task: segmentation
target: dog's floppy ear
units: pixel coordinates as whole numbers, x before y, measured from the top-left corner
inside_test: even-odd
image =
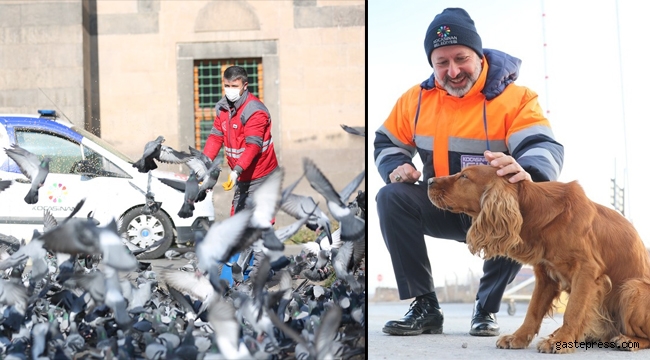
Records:
[[[467,234],[467,244],[471,253],[475,254],[483,252],[483,258],[489,259],[499,255],[506,256],[508,251],[522,242],[520,235],[523,220],[520,212],[517,193],[517,186],[510,186],[500,179],[492,182],[481,196],[481,210],[477,217],[473,219],[472,225]]]

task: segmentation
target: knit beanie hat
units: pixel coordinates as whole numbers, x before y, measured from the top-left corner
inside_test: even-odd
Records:
[[[431,57],[432,51],[437,48],[450,45],[463,45],[468,47],[475,51],[482,59],[483,51],[481,38],[478,34],[473,21],[465,10],[460,8],[447,8],[441,13],[435,16],[427,30],[424,45],[428,61],[432,67]]]

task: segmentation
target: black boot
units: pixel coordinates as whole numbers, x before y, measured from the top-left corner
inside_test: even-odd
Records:
[[[477,299],[475,306],[475,308],[471,324],[471,328],[469,334],[475,336],[498,336],[499,334],[500,328],[496,321],[496,315],[485,310],[481,306],[479,301]]]
[[[434,334],[442,334],[444,316],[442,311],[437,305],[437,303],[428,298],[424,297],[414,300],[411,304],[409,310],[403,318],[399,320],[389,321],[385,324],[382,330],[385,333],[393,335],[418,335],[423,333]]]

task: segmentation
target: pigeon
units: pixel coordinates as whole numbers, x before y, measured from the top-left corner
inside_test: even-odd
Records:
[[[217,346],[225,359],[249,359],[253,357],[250,352],[243,342],[240,341],[240,324],[235,317],[236,311],[232,303],[222,298],[221,300],[214,302],[208,311],[209,321],[215,333],[216,342]]]
[[[364,137],[366,136],[366,132],[365,127],[352,127],[342,124],[340,124],[343,130],[353,135]]]
[[[53,252],[67,253],[73,255],[102,255],[102,259],[105,264],[121,271],[131,271],[137,269],[137,261],[131,252],[127,251],[126,247],[118,234],[117,224],[114,218],[108,225],[99,228],[94,221],[90,219],[82,219],[69,217],[63,222],[40,236],[44,243],[44,247]]]
[[[304,158],[303,163],[305,174],[311,186],[327,200],[328,209],[334,218],[339,221],[341,230],[341,241],[348,241],[358,240],[365,236],[365,221],[357,216],[346,204],[347,200],[365,178],[365,169],[358,175],[339,193],[337,192],[329,181],[313,162],[311,159]]]
[[[224,263],[228,261],[232,255],[248,247],[248,245],[242,243],[242,237],[253,215],[252,209],[244,209],[220,222],[212,224],[208,230],[205,236],[196,243],[195,247],[198,260],[198,268],[204,273],[217,266],[217,261]]]
[[[318,206],[312,197],[308,196],[293,194],[293,190],[302,179],[304,176],[304,172],[295,182],[285,189],[282,190],[281,208],[283,211],[297,219],[301,219],[306,216],[308,216],[308,218],[306,226],[311,230],[317,232],[320,230],[324,230],[331,244],[332,242],[331,227],[331,223],[328,217]]]
[[[336,255],[332,260],[332,264],[336,274],[337,278],[343,280],[348,283],[348,284],[354,292],[360,292],[362,288],[362,284],[355,279],[353,272],[349,271],[356,265],[353,258],[356,243],[362,243],[358,246],[363,246],[363,251],[365,251],[365,242],[361,241],[347,241],[342,244]]]
[[[27,289],[20,283],[10,280],[6,280],[0,279],[0,304],[5,305],[13,306],[22,314],[24,314],[27,307],[27,299],[28,301]]]
[[[175,164],[186,163],[190,158],[190,154],[175,150],[172,148],[161,144],[165,141],[164,136],[158,136],[155,140],[148,142],[145,146],[142,157],[133,164],[133,167],[137,168],[139,172],[144,173],[157,168],[157,165],[154,159],[164,163],[170,163]]]
[[[169,260],[173,260],[175,258],[179,258],[181,254],[181,253],[174,249],[169,249],[171,250],[167,250],[164,254],[165,258]]]
[[[307,267],[311,265],[307,259],[305,257],[307,256],[300,255],[296,255],[290,258],[291,262],[287,267],[287,269],[292,277],[296,277],[301,274],[303,270]]]
[[[291,300],[293,291],[292,284],[293,286],[291,275],[288,270],[281,270],[279,273],[280,280],[279,281],[279,290],[278,294],[280,298],[278,302],[277,314],[281,321],[285,321],[285,315],[287,307]]]
[[[248,199],[247,207],[220,223],[216,223],[211,226],[205,236],[196,246],[196,253],[199,259],[199,268],[205,272],[213,261],[226,262],[235,254],[247,249],[259,239],[263,239],[263,246],[270,250],[279,251],[284,250],[284,245],[275,235],[272,222],[279,208],[281,197],[281,185],[283,174],[283,170],[279,168],[266,178]]]
[[[245,249],[261,237],[265,248],[274,251],[280,251],[284,250],[284,244],[275,236],[275,232],[273,226],[274,219],[280,207],[282,198],[281,193],[281,189],[284,172],[284,168],[278,167],[275,171],[268,175],[259,186],[247,200],[247,207],[253,208],[253,214],[246,232],[244,236],[246,243]]]
[[[73,289],[76,288],[83,289],[91,298],[95,303],[100,304],[104,303],[106,292],[106,277],[101,271],[95,271],[87,274],[81,273],[77,273],[69,277],[66,281],[62,282],[62,286]]]
[[[315,333],[314,346],[313,350],[314,354],[314,358],[321,359],[331,359],[336,357],[334,353],[334,340],[338,332],[341,321],[342,311],[340,307],[332,304],[321,318],[321,322]]]
[[[50,157],[44,157],[41,161],[38,156],[22,148],[16,144],[12,144],[10,149],[5,148],[5,152],[11,159],[15,161],[23,175],[27,177],[31,182],[31,187],[24,199],[27,204],[34,204],[38,202],[38,190],[43,186],[49,171]]]
[[[185,181],[176,179],[164,178],[159,178],[159,181],[165,184],[178,191],[183,192],[185,191]]]
[[[283,200],[280,208],[286,213],[297,219],[301,219],[307,216],[307,226],[312,230],[317,231],[320,229],[324,230],[331,244],[332,242],[331,227],[331,223],[328,217],[318,206],[311,196],[307,196],[294,194],[287,194]]]
[[[181,343],[181,339],[180,338],[177,334],[167,332],[165,333],[159,334],[157,338],[156,337],[156,341],[166,346],[168,345],[172,348],[176,349]]]
[[[198,349],[195,343],[193,332],[194,328],[195,328],[193,319],[190,319],[187,324],[183,338],[179,346],[175,349],[173,353],[176,356],[173,358],[179,358],[185,360],[192,360],[197,359],[198,353]]]
[[[167,270],[161,273],[161,278],[166,285],[173,288],[182,293],[186,294],[203,302],[205,302],[208,297],[214,293],[213,288],[207,278],[203,276],[197,276],[194,274],[181,271],[175,271]]]
[[[152,173],[150,171],[148,174],[147,188],[146,192],[141,189],[136,185],[129,180],[129,184],[135,189],[138,190],[141,194],[145,196],[145,204],[142,210],[142,214],[147,215],[151,215],[157,213],[160,209],[162,205],[162,202],[155,201],[155,194],[151,192]]]
[[[24,325],[20,327],[18,334],[14,334],[11,343],[7,347],[5,353],[5,359],[27,359],[26,355],[28,346],[30,343],[29,337],[31,336],[30,331]]]
[[[207,191],[211,191],[218,181],[221,172],[221,168],[216,161],[208,170],[207,176],[202,179],[200,185],[199,189],[199,193],[196,200],[198,202],[203,201],[207,196]]]
[[[233,281],[234,284],[237,285],[244,282],[244,277],[243,270],[241,266],[238,262],[233,262],[235,263],[225,263],[225,265],[231,267],[231,274]]]
[[[6,249],[0,264],[12,268],[0,282],[0,322],[4,331],[0,336],[0,353],[9,358],[51,358],[62,359],[103,357],[108,359],[161,358],[180,359],[347,358],[365,349],[361,332],[365,327],[363,272],[358,255],[365,253],[364,241],[314,243],[323,256],[318,266],[339,277],[337,286],[315,285],[303,278],[294,285],[292,277],[305,269],[316,268],[317,257],[302,255],[288,260],[283,251],[268,249],[264,242],[283,242],[312,218],[316,202],[311,202],[306,215],[288,226],[275,230],[272,222],[284,199],[292,192],[292,186],[281,192],[282,176],[268,178],[257,195],[251,194],[247,208],[213,226],[203,225],[208,234],[200,233],[194,248],[176,248],[169,267],[140,263],[120,276],[112,265],[121,266],[124,261],[117,253],[129,253],[126,247],[115,239],[117,224],[102,226],[93,219],[76,217],[83,208],[83,201],[64,219],[58,221],[49,210],[44,210],[42,233],[37,225],[33,240],[25,242],[0,236],[0,249]],[[232,255],[249,249],[263,254],[256,261],[258,272],[245,281],[241,263],[228,262]],[[38,258],[44,259],[45,276],[32,287],[39,263]],[[220,278],[222,266],[231,266],[234,285]],[[92,252],[99,262],[90,267],[82,265]],[[191,262],[191,270],[181,271],[183,259]],[[21,275],[31,253],[33,264]],[[56,253],[57,268],[46,249]],[[110,240],[103,247],[101,239],[110,234]],[[358,208],[347,204],[353,214]],[[332,232],[333,241],[341,231]]]
[[[152,293],[152,281],[146,281],[138,286],[139,287],[134,287],[129,280],[120,282],[122,286],[122,293],[128,303],[127,310],[132,313],[136,312],[145,311],[144,308],[145,304],[150,300]]]
[[[126,239],[127,233],[125,232],[121,234],[120,238],[122,242],[128,249],[132,254],[133,256],[137,256],[148,251],[156,248],[166,241],[166,239],[162,238],[158,240],[143,248],[142,248],[137,245]]]
[[[14,182],[11,180],[1,180],[0,183],[0,192],[8,188]]]
[[[146,345],[145,352],[146,359],[166,359],[168,350],[167,346],[164,345],[154,340],[150,332],[145,332],[143,337]]]
[[[342,314],[342,310],[338,305],[334,304],[328,308],[320,319],[320,324],[316,330],[312,342],[311,336],[307,331],[307,329],[303,329],[303,335],[307,333],[309,336],[308,340],[296,332],[297,331],[282,321],[273,312],[269,313],[269,317],[273,324],[279,329],[296,342],[294,358],[301,359],[332,359],[341,357],[335,355],[336,343],[334,340],[338,335]]]
[[[186,313],[186,320],[195,319],[197,314],[193,306],[190,302],[192,300],[188,297],[185,297],[181,292],[177,290],[173,287],[168,287],[168,291],[171,298],[179,304],[182,309],[182,311]]]
[[[0,260],[6,259],[9,256],[15,252],[21,247],[20,243],[21,243],[19,239],[11,235],[0,234]]]
[[[200,181],[204,180],[208,173],[208,169],[209,169],[215,164],[219,162],[210,160],[208,156],[196,149],[189,145],[189,153],[191,157],[185,164],[192,170],[196,173],[197,177]]]
[[[39,359],[41,354],[43,354],[46,350],[48,338],[47,337],[49,330],[49,323],[45,322],[34,324],[32,329],[31,358],[34,359]]]
[[[314,264],[315,269],[322,269],[329,263],[330,259],[331,252],[327,250],[320,250],[317,255],[317,260],[315,266]]]
[[[43,232],[46,232],[54,228],[58,225],[58,222],[51,212],[48,208],[45,208],[43,214]],[[76,207],[80,207],[80,203],[82,204],[85,203],[85,198],[82,202],[78,203]],[[74,213],[78,212],[79,209],[76,209],[76,212],[73,208]]]
[[[359,215],[362,216],[365,220],[365,214],[367,211],[367,199],[366,192],[362,190],[358,190],[357,196],[351,204],[359,208],[362,213]]]
[[[32,277],[34,281],[39,281],[48,273],[48,266],[45,260],[47,252],[44,248],[44,242],[39,239],[40,233],[36,230],[34,230],[34,234],[32,240],[25,245],[21,247],[8,258],[0,262],[0,270],[5,270],[9,268],[15,268],[27,262],[28,258],[32,260]]]
[[[301,274],[304,277],[313,281],[321,281],[329,277],[330,273],[329,269],[327,266],[330,261],[330,250],[322,250],[318,251],[316,263],[314,265],[311,269],[304,270]]]
[[[199,183],[195,172],[191,171],[188,179],[185,183],[185,192],[184,201],[177,215],[182,218],[188,218],[193,216],[193,211],[195,208],[194,204],[198,196],[199,190]]]
[[[75,353],[82,350],[85,344],[86,344],[86,340],[79,334],[78,327],[77,323],[73,321],[70,325],[70,330],[65,340],[64,346],[72,352]]]
[[[186,164],[191,170],[195,172],[200,184],[199,194],[196,201],[203,201],[207,195],[207,191],[212,189],[216,184],[222,170],[218,161],[212,161],[203,153],[189,145],[189,149],[191,157],[186,163]]]
[[[259,270],[257,274],[253,279],[252,288],[252,292],[250,296],[241,292],[235,294],[236,298],[235,300],[239,305],[237,314],[242,320],[243,318],[259,336],[263,333],[267,334],[270,339],[273,348],[277,348],[278,344],[274,334],[273,325],[267,314],[273,311],[267,311],[267,307],[268,294],[265,290],[269,272],[271,268],[268,258],[264,257],[260,262]],[[276,304],[268,304],[272,306]]]
[[[127,301],[123,295],[122,292],[117,271],[110,266],[105,266],[105,282],[106,290],[104,302],[108,306],[113,310],[115,319],[118,324],[123,327],[128,325],[132,321],[127,311]]]
[[[263,232],[261,239],[253,243],[253,251],[261,252],[266,256],[268,256],[270,261],[273,262],[279,259],[284,255],[283,250],[285,249],[277,250],[270,249],[264,245],[264,242],[273,242],[278,241],[283,244],[292,236],[304,225],[307,223],[310,213],[308,215],[288,225],[276,230],[267,230]],[[272,237],[272,240],[265,240],[265,237]]]

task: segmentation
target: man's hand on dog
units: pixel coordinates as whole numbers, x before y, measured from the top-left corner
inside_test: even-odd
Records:
[[[498,168],[497,175],[502,176],[513,174],[509,179],[509,183],[515,183],[524,180],[532,181],[531,177],[512,156],[507,155],[501,152],[492,152],[488,150],[484,152],[485,158],[491,166]]]

